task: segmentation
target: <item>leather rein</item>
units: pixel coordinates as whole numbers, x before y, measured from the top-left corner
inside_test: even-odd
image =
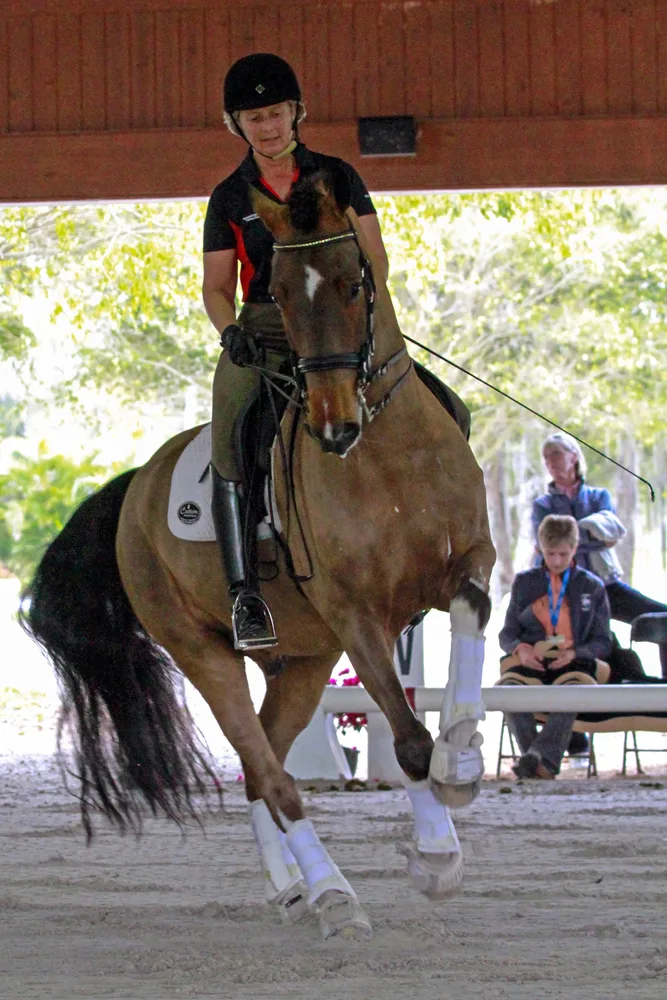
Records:
[[[352,228],[346,231],[328,236],[290,242],[273,242],[273,252],[297,250],[337,243],[351,239],[355,241],[358,250],[362,284],[366,301],[366,311],[365,338],[358,352],[351,352],[303,357],[293,356],[293,370],[295,379],[305,395],[305,375],[309,373],[346,369],[355,370],[357,374],[357,394],[361,408],[369,423],[385,408],[413,368],[412,359],[406,370],[397,380],[388,392],[374,404],[369,405],[366,399],[366,393],[371,384],[385,375],[402,358],[408,354],[405,345],[387,360],[374,368],[372,362],[375,353],[374,314],[376,287],[370,262],[364,255],[358,241],[356,231]]]

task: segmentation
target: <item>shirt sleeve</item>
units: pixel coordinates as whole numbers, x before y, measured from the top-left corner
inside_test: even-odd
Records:
[[[209,200],[204,223],[203,236],[203,253],[233,249],[236,249],[236,238],[225,209],[224,193],[216,187]]]
[[[350,204],[358,217],[371,214],[377,214],[377,212],[370,195],[362,179],[354,167],[349,164],[345,164],[348,174],[351,188],[350,195]]]
[[[504,625],[499,635],[499,644],[502,650],[507,654],[512,653],[517,646],[522,642],[521,637],[521,629],[519,619],[519,584],[516,577],[511,588],[510,602],[508,606]]]
[[[585,643],[575,643],[575,649],[577,657],[588,659],[594,659],[598,658],[604,660],[608,657],[611,649],[611,639],[610,620],[611,614],[606,588],[602,585],[592,594],[592,606],[591,625]]]

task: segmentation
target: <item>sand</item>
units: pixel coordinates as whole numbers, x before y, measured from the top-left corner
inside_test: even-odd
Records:
[[[658,778],[586,780],[581,776],[552,783],[485,782],[480,799],[456,819],[467,863],[463,894],[447,904],[431,904],[411,887],[394,844],[409,832],[408,803],[403,791],[304,791],[308,811],[330,851],[356,889],[373,922],[375,937],[369,944],[324,943],[312,916],[294,927],[283,926],[264,903],[241,783],[227,785],[224,810],[208,817],[205,833],[193,828],[184,838],[168,821],[150,820],[143,838],[121,837],[102,826],[93,845],[87,849],[79,823],[77,802],[65,792],[52,755],[5,753],[0,759],[0,997],[15,1000],[87,997],[145,998],[212,997],[233,1000],[280,997],[391,1000],[465,1000],[490,997],[595,1000],[623,997],[663,1000],[667,993],[667,876],[667,781]]]

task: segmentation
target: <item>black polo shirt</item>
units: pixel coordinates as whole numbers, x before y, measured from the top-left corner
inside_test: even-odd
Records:
[[[264,302],[271,301],[268,291],[271,267],[273,237],[254,211],[249,196],[248,185],[254,186],[266,196],[280,204],[284,203],[261,176],[251,149],[238,168],[215,188],[209,200],[204,226],[203,253],[235,249],[241,265],[241,282],[244,302]],[[376,212],[370,196],[358,172],[343,160],[312,151],[300,142],[293,153],[296,166],[292,182],[310,173],[336,166],[344,169],[348,175],[351,189],[351,206],[359,217]]]

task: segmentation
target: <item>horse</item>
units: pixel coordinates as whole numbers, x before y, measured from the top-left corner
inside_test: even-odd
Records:
[[[311,720],[335,664],[345,651],[361,681],[388,720],[414,817],[414,836],[403,848],[412,883],[431,899],[447,899],[458,891],[463,876],[461,847],[448,809],[468,804],[479,792],[483,770],[481,748],[483,634],[490,612],[488,586],[495,555],[490,539],[483,476],[460,428],[418,377],[405,345],[385,283],[376,275],[340,183],[318,175],[301,180],[282,206],[255,192],[255,209],[274,237],[271,292],[282,311],[300,394],[288,407],[282,421],[293,441],[290,457],[274,446],[275,503],[284,526],[294,505],[313,571],[296,582],[284,569],[261,589],[273,612],[279,646],[252,654],[269,679],[259,714],[251,701],[242,654],[234,649],[226,589],[215,544],[186,542],[171,535],[167,522],[168,491],[175,462],[198,429],[183,432],[164,444],[143,467],[122,474],[85,500],[48,548],[36,572],[21,620],[55,663],[77,758],[85,830],[92,837],[91,810],[100,810],[116,827],[138,829],[147,807],[182,823],[199,814],[194,793],[210,786],[207,762],[173,686],[174,667],[198,689],[242,762],[250,816],[269,902],[291,924],[313,911],[324,936],[367,940],[373,931],[355,891],[321,843],[284,762],[291,744]],[[416,614],[431,607],[450,612],[452,641],[448,681],[435,742],[409,706],[392,661],[396,638]]]

